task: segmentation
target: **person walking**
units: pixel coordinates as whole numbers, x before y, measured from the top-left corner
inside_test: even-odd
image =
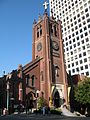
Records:
[[[29,109],[29,103],[27,98],[26,101],[26,107],[25,105],[26,109],[26,115],[28,113]]]
[[[43,111],[43,115],[45,115],[45,106],[43,106],[42,111]]]
[[[48,105],[47,111],[48,109],[48,113],[50,116],[50,107]]]

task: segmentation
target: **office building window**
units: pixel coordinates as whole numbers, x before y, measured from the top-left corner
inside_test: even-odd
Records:
[[[70,49],[72,49],[72,46],[70,46]]]
[[[82,56],[82,54],[79,54],[79,58],[83,57]]]
[[[81,19],[78,19],[78,22],[81,22]]]
[[[79,72],[79,68],[76,68],[76,71]]]
[[[84,30],[84,31],[88,29],[87,28],[85,25]]]
[[[68,64],[68,68],[70,68],[70,64]]]
[[[81,65],[83,63],[81,59],[80,62]]]
[[[68,42],[66,42],[66,46],[68,46]]]
[[[86,52],[83,52],[83,56],[86,56]]]
[[[85,65],[85,69],[88,69],[88,65]]]
[[[82,31],[82,29],[80,29],[80,34]]]
[[[78,19],[80,16],[80,14],[77,14]]]
[[[77,4],[77,0],[75,2],[75,4]]]
[[[78,35],[78,31],[76,31],[76,35]]]
[[[74,37],[75,36],[73,32],[72,37]]]
[[[87,9],[86,7],[85,12],[88,12],[88,8]]]
[[[86,36],[89,34],[86,32],[85,35]]]
[[[72,69],[72,73],[75,73],[75,69]]]
[[[87,62],[87,58],[86,59],[85,57],[84,62]]]
[[[89,72],[86,72],[87,77],[89,74]]]
[[[82,46],[82,49],[85,50],[85,46]]]
[[[80,43],[80,42],[78,42],[77,44],[79,47]]]
[[[83,38],[83,34],[82,33],[81,38]]]
[[[78,61],[77,60],[76,65],[78,65]]]
[[[81,24],[79,24],[79,27],[81,27]]]
[[[87,23],[90,22],[90,17],[88,20],[87,18]]]
[[[89,23],[88,28],[90,28],[90,24]]]
[[[83,21],[83,25],[87,24],[85,23],[87,22]]]
[[[84,40],[81,41],[83,45],[84,41]]]
[[[76,44],[73,45],[75,49],[76,45]]]
[[[77,28],[79,27],[75,26],[75,30],[79,29]]]
[[[75,38],[74,37],[73,42],[75,42]]]
[[[73,55],[73,51],[71,51],[71,55]]]
[[[89,13],[88,14],[87,12],[86,17],[89,17]]]
[[[68,51],[69,50],[67,46],[66,51]]]
[[[80,70],[83,70],[83,66],[79,67],[82,69]]]
[[[72,68],[74,65],[74,63],[72,63]]]

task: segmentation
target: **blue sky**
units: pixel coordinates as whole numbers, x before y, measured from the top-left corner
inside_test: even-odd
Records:
[[[44,8],[43,6],[44,0],[0,0],[0,76],[4,75],[3,74],[3,72],[4,70],[6,74],[17,68],[19,64],[22,64],[23,66],[32,60],[32,29],[34,18],[38,19],[39,12],[42,16],[44,12]]]

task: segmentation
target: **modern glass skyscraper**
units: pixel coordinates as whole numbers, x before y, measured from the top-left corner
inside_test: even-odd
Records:
[[[62,36],[64,48],[64,52],[66,65],[67,72],[71,71],[71,75],[78,74],[82,74],[88,76],[90,76],[90,0],[49,0],[50,6],[50,16],[54,16],[56,20],[60,19],[61,20],[62,30]]]

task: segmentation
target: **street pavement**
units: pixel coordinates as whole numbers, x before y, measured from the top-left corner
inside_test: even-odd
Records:
[[[17,115],[11,114],[13,115],[0,116],[0,120],[61,120],[59,119],[64,120],[90,120],[90,118],[88,117],[69,117],[58,115],[50,115],[52,114],[48,115],[43,115],[37,114],[39,115],[33,114],[15,114]]]

